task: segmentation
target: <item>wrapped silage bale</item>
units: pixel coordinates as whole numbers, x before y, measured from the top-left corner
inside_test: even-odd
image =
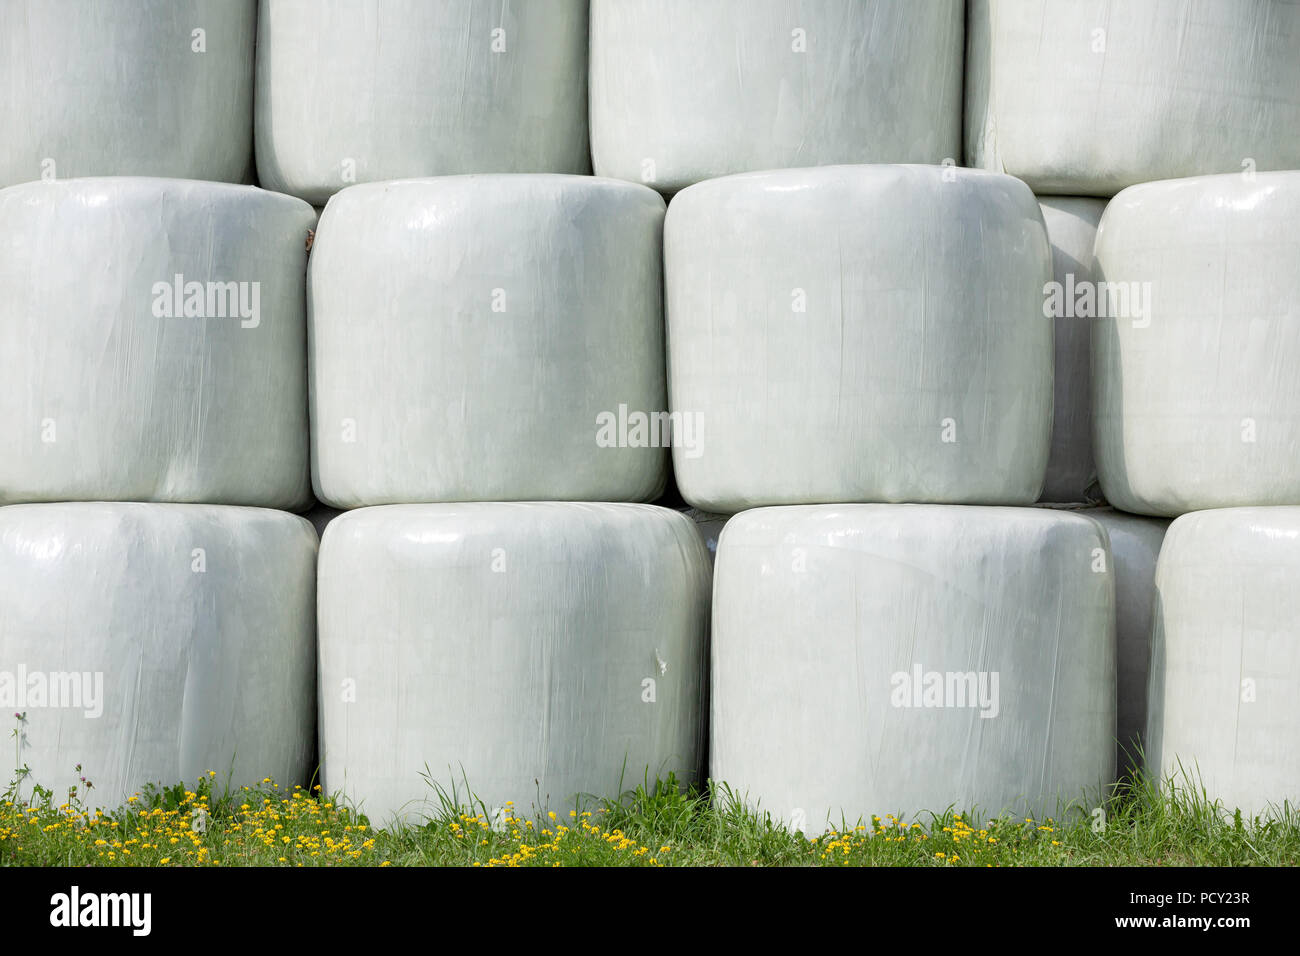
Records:
[[[925,166],[842,166],[743,174],[696,184],[673,199],[664,228],[671,411],[694,431],[694,441],[674,443],[672,465],[684,500],[701,509],[728,514],[759,505],[853,501],[1030,504],[1039,498],[1051,442],[1053,327],[1043,314],[1043,288],[1051,279],[1051,253],[1039,205],[1023,182],[976,170]]]
[[[1142,738],[1146,728],[1148,706],[1147,702],[1156,565],[1169,521],[1162,519],[1130,515],[1112,508],[1094,508],[1076,512],[1099,522],[1107,530],[1115,588],[1116,618],[1116,766],[1120,775],[1143,768],[1144,745]]]
[[[1090,344],[1090,319],[1075,315],[1076,290],[1095,282],[1094,245],[1097,226],[1106,204],[1104,200],[1079,197],[1048,197],[1039,200],[1052,249],[1053,270],[1052,287],[1044,290],[1044,314],[1054,321],[1054,396],[1052,442],[1041,500],[1047,502],[1080,502],[1095,496],[1096,472],[1092,451]]]
[[[963,13],[961,0],[825,0],[814,4],[782,0],[593,0],[591,12],[591,146],[595,173],[644,183],[670,194],[698,181],[744,171],[847,163],[940,162],[960,159]]]
[[[115,807],[147,784],[191,783],[212,770],[217,791],[254,784],[269,776],[282,786],[309,782],[315,756],[315,535],[303,518],[267,509],[197,505],[118,503],[57,503],[0,507],[0,707],[7,718],[21,712],[18,762],[31,768],[31,781],[62,795],[73,785],[90,804]],[[78,776],[95,784],[88,795]]]
[[[22,182],[92,176],[141,175],[243,182],[252,169],[253,82],[256,0],[138,0],[92,3],[81,0],[5,0],[0,6],[0,131],[0,187]]]
[[[145,178],[102,178],[19,185],[0,191],[0,448],[0,501],[131,500],[256,505],[294,510],[310,502],[307,433],[305,283],[306,239],[314,217],[310,207],[296,199],[247,186]]]
[[[1291,169],[1300,166],[1300,5],[1291,0],[1175,0],[1119,4],[1098,0],[971,0],[967,26],[965,152],[967,163],[1015,175],[1041,194],[1110,196],[1133,183],[1239,170]]]
[[[529,0],[525,3],[470,0],[262,0],[257,59],[256,150],[261,185],[323,204],[333,193],[352,184],[411,177],[483,172],[587,173],[590,167],[587,127],[588,0]]]
[[[1092,328],[1093,402],[1095,451],[1102,490],[1110,503],[1129,512],[1170,516],[1217,507],[1300,504],[1300,469],[1295,455],[1300,439],[1300,287],[1300,171],[1200,177],[1132,186],[1111,200],[1099,228],[1095,249],[1100,279]]]
[[[1289,801],[1293,813],[1300,800],[1300,723],[1296,715],[1300,694],[1300,507],[1261,507],[1203,511],[1181,516],[1170,525],[1158,560],[1147,747],[1148,766],[1177,788],[1203,789],[1229,813],[1239,808],[1247,819]]]
[[[661,239],[665,203],[649,188],[612,180],[556,175],[486,175],[415,180],[355,186],[333,197],[322,218],[311,257],[308,306],[311,335],[313,462],[316,494],[335,507],[446,500],[554,500],[647,501],[657,496],[665,484],[672,424],[666,411],[663,347]]]
[[[954,807],[980,813],[1059,813],[1076,800],[1087,810],[1113,774],[1115,718],[1114,593],[1104,534],[1097,523],[1074,513],[1044,509],[909,505],[827,505],[757,509],[732,517],[723,534],[716,562],[713,611],[710,773],[759,809],[809,834],[875,814],[915,815]]]
[[[418,820],[439,808],[437,785],[463,805],[480,800],[494,815],[511,800],[518,810],[572,807],[583,794],[607,797],[674,772],[682,784],[696,778],[701,760],[710,570],[708,557],[689,518],[648,504],[463,503],[377,507],[349,512],[331,523],[322,542],[319,581],[322,754],[326,791],[341,790],[374,820]]]

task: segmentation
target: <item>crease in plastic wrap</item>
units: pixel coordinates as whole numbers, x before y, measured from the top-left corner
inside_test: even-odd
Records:
[[[1106,204],[1105,200],[1079,197],[1042,197],[1039,202],[1052,250],[1054,288],[1044,294],[1045,309],[1054,319],[1054,396],[1052,442],[1041,500],[1045,502],[1081,502],[1099,497],[1092,450],[1090,344],[1090,319],[1078,316],[1074,306],[1083,289],[1097,282],[1094,260],[1094,246],[1097,226]]]
[[[1115,756],[1115,601],[1105,536],[1098,523],[1074,513],[1035,508],[999,508],[900,504],[785,507],[750,510],[729,520],[716,557],[713,613],[710,777],[726,782],[751,805],[808,834],[890,812],[909,818],[953,807],[978,814],[1067,812],[1071,804],[1089,809],[1112,778]]]
[[[818,3],[764,0],[593,0],[591,11],[591,135],[593,163],[597,174],[646,183],[668,194],[705,179],[754,170],[852,163],[939,163],[960,158],[963,12],[961,0],[824,0]]]
[[[614,794],[674,771],[682,784],[697,778],[702,758],[710,569],[707,553],[689,519],[668,509],[634,504],[524,503],[392,505],[351,511],[331,522],[322,541],[319,574],[320,672],[324,789],[342,790],[376,821],[419,820],[438,808],[440,798],[424,775],[466,806],[472,795],[494,813],[512,799],[519,810],[573,807],[575,798]]]
[[[339,507],[447,500],[558,500],[645,501],[657,497],[667,481],[668,444],[696,438],[667,419],[664,367],[661,254],[664,202],[652,189],[619,181],[556,175],[485,175],[359,185],[334,196],[322,217],[311,259],[309,299],[314,484],[320,501]]]
[[[1108,502],[1128,512],[1169,516],[1210,508],[1300,504],[1300,473],[1295,452],[1300,445],[1300,221],[1300,171],[1188,178],[1131,187],[1113,198],[1101,220],[1096,243],[1098,273],[1110,289],[1106,316],[1092,320],[1094,446],[1101,485]]]
[[[76,785],[92,805],[116,807],[146,784],[192,783],[212,770],[217,791],[255,784],[268,775],[283,787],[308,782],[315,763],[315,538],[306,520],[282,512],[242,507],[123,503],[20,504],[0,508],[0,704],[7,716],[23,712],[18,760],[31,768],[31,780],[59,794]],[[78,777],[95,784],[88,794]]]
[[[1203,788],[1230,816],[1238,808],[1247,822],[1288,802],[1293,812],[1300,799],[1300,723],[1297,719],[1300,679],[1300,507],[1261,507],[1211,510],[1185,515],[1171,523],[1157,564],[1155,616],[1149,691],[1148,767],[1180,788]]]
[[[1052,435],[1053,326],[1043,313],[1043,288],[1052,278],[1051,253],[1040,208],[1023,182],[976,170],[927,166],[842,166],[742,174],[693,185],[673,199],[665,223],[669,399],[672,413],[702,422],[697,447],[674,446],[673,469],[683,499],[702,510],[729,514],[754,506],[842,501],[911,501],[988,504],[1031,504],[1040,497]]]
[[[310,503],[306,377],[305,244],[315,214],[299,200],[247,186],[149,178],[99,178],[19,185],[0,191],[0,448],[0,502],[79,500],[143,500],[265,506],[294,510]]]
[[[1116,603],[1116,764],[1119,775],[1144,768],[1145,746],[1143,740],[1147,724],[1149,683],[1156,565],[1169,520],[1132,515],[1107,507],[1083,509],[1076,513],[1093,519],[1103,526],[1108,534]]]
[[[1041,194],[1110,196],[1136,183],[1198,175],[1300,168],[1300,5],[1292,0],[1179,0],[1115,3],[1106,0],[970,0],[967,27],[965,150],[967,164],[1013,174]]]
[[[523,3],[492,0],[262,0],[258,29],[256,124],[257,168],[262,185],[323,205],[330,195],[351,184],[412,177],[474,173],[589,173],[590,167],[587,127],[588,0],[529,0]]]
[[[242,183],[251,172],[256,0],[134,0],[91,4],[80,0],[8,0],[0,5],[0,139],[0,187],[28,181],[90,176],[147,175]]]

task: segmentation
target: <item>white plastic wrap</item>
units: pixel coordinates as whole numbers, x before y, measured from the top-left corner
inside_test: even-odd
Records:
[[[84,0],[7,0],[0,4],[0,174],[0,187],[27,181],[115,175],[144,175],[241,182],[252,169],[252,126],[256,0],[133,0],[87,4]]]
[[[648,505],[553,503],[472,503],[368,508],[347,513],[331,523],[322,542],[319,579],[322,752],[325,790],[342,790],[376,821],[419,819],[438,807],[438,795],[423,774],[467,804],[471,793],[493,811],[513,799],[518,810],[573,807],[575,795],[610,796],[673,771],[683,783],[697,777],[702,754],[710,572],[708,557],[690,521],[676,512]]]
[[[13,713],[24,713],[19,761],[32,769],[31,780],[63,796],[75,784],[92,805],[115,807],[147,783],[171,785],[215,771],[218,789],[254,784],[269,775],[282,786],[308,782],[315,763],[315,535],[303,518],[266,509],[164,504],[72,503],[0,507],[0,709],[9,727]],[[87,795],[79,775],[95,784]]]
[[[1142,767],[1142,737],[1146,727],[1148,707],[1147,701],[1156,564],[1169,521],[1162,519],[1135,516],[1109,508],[1096,508],[1077,512],[1099,522],[1108,532],[1115,585],[1116,611],[1116,736],[1117,740],[1116,763],[1118,772]]]
[[[1133,186],[1114,198],[1102,219],[1096,245],[1098,271],[1115,292],[1127,293],[1130,308],[1108,307],[1109,317],[1091,320],[1095,454],[1102,488],[1109,503],[1131,512],[1166,516],[1219,507],[1300,504],[1300,472],[1295,455],[1300,439],[1300,247],[1300,171],[1202,177]]]
[[[1300,694],[1300,507],[1218,509],[1185,515],[1171,523],[1158,561],[1147,748],[1148,765],[1180,787],[1203,785],[1211,799],[1220,799],[1228,813],[1239,807],[1247,819],[1273,805],[1300,803],[1300,723],[1296,715]]]
[[[106,178],[23,184],[0,191],[0,449],[0,501],[131,500],[239,504],[296,509],[309,501],[304,284],[307,234],[315,217],[305,202],[246,186],[143,178]]]
[[[1114,591],[1104,535],[1099,524],[1073,513],[1052,510],[914,505],[829,505],[759,509],[734,516],[726,526],[717,555],[713,611],[711,777],[726,782],[751,803],[807,833],[885,812],[908,816],[947,809],[1051,813],[1073,800],[1093,799],[1111,779],[1115,757]]]
[[[313,467],[317,497],[335,507],[445,500],[559,500],[642,501],[656,498],[666,481],[668,429],[664,375],[661,252],[664,201],[650,189],[618,181],[555,175],[489,175],[358,185],[335,196],[321,219],[311,259],[309,305],[312,340]]]
[[[1109,196],[1134,183],[1204,174],[1300,167],[1300,5],[1291,0],[1175,0],[1115,3],[1100,0],[970,0],[967,28],[965,151],[967,163],[1019,176],[1040,194]]]
[[[535,172],[586,173],[590,168],[587,131],[587,0],[529,0],[525,3],[470,0],[263,0],[260,11],[257,65],[256,144],[260,184],[322,205],[330,195],[351,184],[410,177],[483,172]]]
[[[1094,246],[1097,225],[1106,205],[1104,200],[1075,197],[1052,197],[1039,200],[1052,249],[1053,282],[1059,285],[1060,299],[1053,299],[1051,291],[1045,292],[1045,304],[1054,321],[1054,398],[1052,443],[1041,500],[1048,502],[1080,502],[1086,500],[1097,480],[1092,451],[1091,420],[1090,319],[1078,317],[1066,303],[1076,297],[1066,294],[1088,283],[1095,283]]]
[[[843,166],[744,174],[693,185],[673,199],[665,226],[670,405],[685,421],[699,421],[700,441],[672,449],[676,479],[684,500],[701,509],[729,514],[756,505],[838,501],[927,501],[951,503],[1030,504],[1042,489],[1051,436],[1053,328],[1042,312],[1043,288],[1051,278],[1051,253],[1039,205],[1024,184],[1011,178],[972,170],[923,166]]]
[[[591,134],[593,163],[597,174],[646,183],[668,194],[701,180],[744,171],[850,163],[957,161],[961,144],[962,3],[958,0],[824,0],[815,4],[778,0],[593,0],[591,12]]]

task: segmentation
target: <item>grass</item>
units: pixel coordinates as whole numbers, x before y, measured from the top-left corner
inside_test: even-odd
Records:
[[[809,837],[746,807],[724,784],[684,790],[671,777],[592,804],[593,809],[543,813],[507,807],[494,822],[483,805],[434,788],[440,807],[424,825],[374,829],[367,818],[315,789],[282,788],[271,780],[227,794],[217,791],[213,771],[190,787],[148,788],[114,811],[92,810],[86,803],[87,786],[60,799],[36,785],[22,798],[23,772],[0,798],[0,865],[125,866],[935,866],[1295,865],[1300,863],[1300,820],[1290,807],[1249,822],[1225,813],[1197,786],[1176,786],[1172,778],[1159,787],[1140,779],[1117,786],[1106,802],[1106,826],[1096,826],[1093,817],[1075,813],[1069,821],[1023,818],[982,819],[974,814],[950,811],[907,822],[890,815]]]

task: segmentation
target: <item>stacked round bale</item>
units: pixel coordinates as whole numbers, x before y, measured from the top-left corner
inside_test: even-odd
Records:
[[[1040,194],[1108,197],[1136,183],[1206,174],[1300,168],[1300,8],[1290,0],[1264,0],[1244,6],[1236,0],[1189,0],[1111,5],[1071,0],[971,0],[968,13],[965,136],[968,163],[1018,176]]]
[[[262,3],[258,27],[256,125],[257,170],[263,185],[323,205],[332,194],[352,184],[411,177],[471,173],[584,173],[590,170],[587,133],[588,0],[532,0],[523,4],[503,4],[496,0],[280,0]]]
[[[91,801],[116,807],[147,784],[169,785],[213,774],[216,792],[256,783],[269,775],[283,784],[308,783],[315,763],[315,534],[304,519],[271,509],[191,504],[80,502],[61,504],[21,504],[0,508],[0,627],[3,631],[0,695],[5,710],[22,714],[18,758],[38,784],[63,794],[86,778],[94,783]]]
[[[651,505],[559,502],[474,502],[364,507],[331,522],[322,542],[319,579],[322,748],[325,788],[343,791],[377,821],[418,821],[439,807],[441,793],[498,813],[512,800],[518,810],[559,808],[674,773],[685,783],[698,773],[702,741],[710,573],[707,552],[689,518]]]
[[[852,163],[956,163],[960,151],[963,5],[959,0],[913,3],[908,0],[824,0],[815,4],[775,0],[593,0],[591,8],[591,147],[595,173],[645,183],[669,195],[703,180],[746,171]]]
[[[28,181],[90,176],[157,176],[248,183],[252,165],[252,116],[257,0],[132,0],[128,3],[87,4],[81,0],[5,0],[0,13],[0,187]]]
[[[666,451],[651,439],[666,431],[660,255],[664,201],[647,187],[599,178],[541,174],[456,176],[360,185],[345,190],[329,201],[314,245],[309,279],[314,475],[318,498],[340,509],[398,502],[489,500],[649,501],[660,495],[666,480]]]
[[[304,305],[307,234],[315,217],[301,200],[247,186],[180,180],[121,177],[26,183],[0,191],[0,439],[10,453],[0,460],[0,502],[92,500],[207,502],[299,510],[309,504]]]
[[[696,508],[729,513],[760,505],[847,501],[1031,504],[1039,497],[1049,450],[1052,403],[1052,328],[1041,315],[1041,289],[1051,278],[1051,254],[1039,206],[1025,185],[1010,177],[954,167],[873,165],[823,167],[740,174],[690,186],[673,200],[664,229],[671,411],[699,424],[698,447],[673,446],[675,473],[682,496]]]
[[[1231,812],[1239,808],[1247,820],[1289,804],[1293,813],[1300,793],[1300,729],[1294,711],[1300,688],[1300,600],[1300,507],[1276,506],[1205,510],[1183,515],[1170,525],[1156,571],[1146,759],[1174,788],[1200,793],[1202,789]]]
[[[1300,503],[1300,470],[1296,466],[1296,448],[1300,441],[1300,382],[1292,371],[1300,356],[1300,171],[1194,177],[1132,186],[1113,198],[1100,224],[1096,246],[1097,267],[1113,308],[1092,323],[1096,456],[1103,489],[1111,503],[1135,513],[1171,516],[1209,508]]]
[[[712,774],[793,827],[813,833],[889,812],[910,816],[953,806],[979,813],[1056,813],[1081,799],[1091,809],[1114,772],[1114,594],[1105,534],[1097,523],[1073,513],[1029,508],[849,504],[755,509],[733,517],[723,534],[715,576]]]

